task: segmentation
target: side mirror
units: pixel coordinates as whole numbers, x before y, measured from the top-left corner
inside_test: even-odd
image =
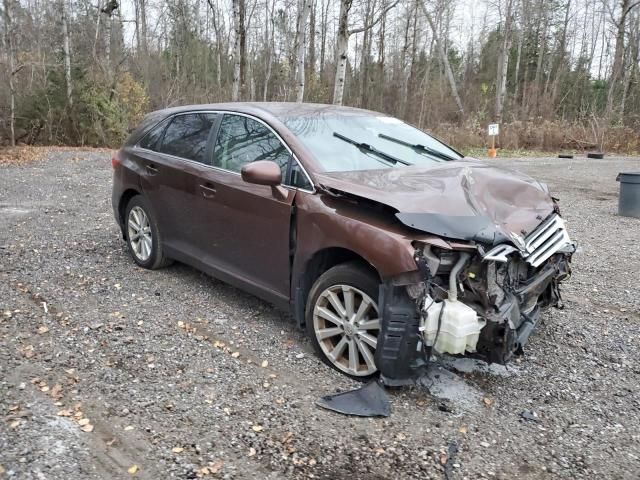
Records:
[[[241,170],[241,177],[245,182],[254,184],[270,186],[274,187],[280,185],[282,181],[282,177],[280,167],[275,162],[266,160],[260,160],[244,165]]]

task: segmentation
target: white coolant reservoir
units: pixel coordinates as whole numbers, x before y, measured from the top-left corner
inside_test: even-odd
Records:
[[[460,301],[447,299],[442,302],[435,302],[428,296],[423,307],[420,329],[426,346],[433,346],[437,352],[451,354],[462,354],[466,352],[474,352],[479,338],[480,331],[485,324],[484,320],[479,319],[475,311]],[[439,322],[440,327],[438,332]]]

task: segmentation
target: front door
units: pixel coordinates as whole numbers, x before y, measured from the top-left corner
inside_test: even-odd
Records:
[[[241,168],[248,163],[258,160],[270,160],[279,164],[283,172],[283,180],[291,158],[290,153],[268,126],[250,117],[233,114],[225,114],[221,121],[213,151],[212,168],[202,168],[197,188],[201,191],[195,216],[201,222],[200,248],[208,264],[276,297],[289,298],[290,250],[290,225],[292,206],[296,190],[292,188],[281,188],[278,192],[267,186],[250,184],[243,181],[240,175]]]

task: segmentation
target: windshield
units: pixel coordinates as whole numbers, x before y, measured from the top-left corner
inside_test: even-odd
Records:
[[[292,117],[284,118],[284,123],[300,140],[327,172],[351,171],[387,168],[398,168],[408,165],[428,166],[443,162],[446,158],[461,159],[461,155],[429,135],[393,117],[319,115],[307,117]],[[381,153],[404,162],[381,161]]]

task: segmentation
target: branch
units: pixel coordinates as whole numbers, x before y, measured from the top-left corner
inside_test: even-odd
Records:
[[[370,24],[366,24],[362,27],[355,28],[348,30],[348,35],[351,35],[363,32],[370,29],[376,25],[388,12],[398,4],[399,0],[397,0],[385,8],[382,12],[379,13],[378,17],[374,19]]]

